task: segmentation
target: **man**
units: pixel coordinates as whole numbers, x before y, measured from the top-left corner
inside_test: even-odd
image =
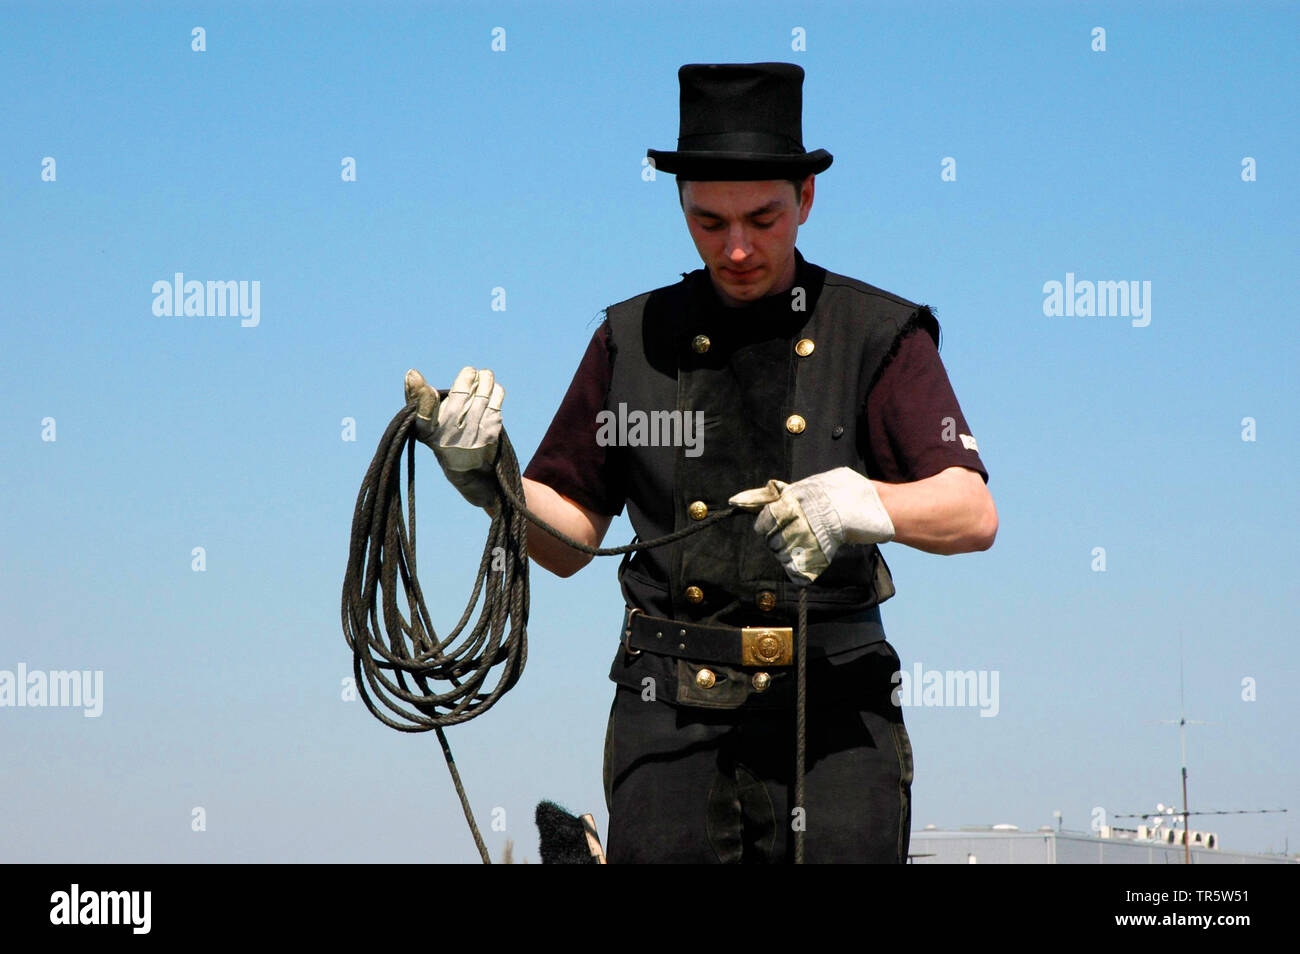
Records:
[[[609,677],[617,683],[607,731],[604,765],[609,861],[780,862],[792,860],[795,830],[805,831],[807,861],[905,862],[910,835],[912,754],[902,715],[892,697],[900,660],[884,636],[878,605],[895,593],[878,545],[891,540],[934,553],[965,553],[991,547],[998,525],[985,470],[937,353],[939,327],[930,309],[806,262],[794,243],[814,204],[815,178],[833,159],[824,149],[806,153],[802,144],[802,69],[790,63],[686,65],[679,70],[681,121],[677,152],[648,151],[658,170],[675,174],[688,229],[705,266],[676,283],[610,306],[523,481],[530,510],[570,536],[597,547],[624,504],[640,540],[659,538],[731,505],[758,516],[735,515],[668,546],[638,552],[619,569],[626,608]],[[449,476],[472,502],[495,506],[491,472],[503,392],[489,371],[465,368],[426,434]],[[800,590],[808,596],[808,694],[805,805],[794,805],[794,625]],[[567,578],[591,559],[530,526],[529,553],[544,567]],[[427,385],[411,371],[407,395],[428,410]]]

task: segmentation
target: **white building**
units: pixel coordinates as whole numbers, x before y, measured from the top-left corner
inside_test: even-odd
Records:
[[[1183,829],[1150,829],[1145,825],[1135,829],[1102,828],[1099,834],[1071,831],[1058,831],[1048,826],[1025,832],[1012,824],[951,829],[941,829],[931,826],[911,832],[909,863],[921,864],[1184,864]],[[1190,864],[1300,864],[1300,857],[1221,850],[1215,833],[1192,830]]]

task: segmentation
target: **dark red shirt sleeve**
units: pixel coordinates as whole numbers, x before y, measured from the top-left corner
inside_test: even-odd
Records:
[[[617,458],[597,442],[598,414],[604,408],[611,378],[611,365],[607,322],[602,322],[594,334],[563,400],[538,448],[524,471],[523,476],[549,486],[562,495],[597,513],[614,516],[622,513],[626,493]]]
[[[932,477],[950,466],[961,466],[979,472],[987,485],[988,475],[980,457],[974,436],[964,417],[932,337],[921,329],[903,337],[896,355],[872,387],[865,410],[870,466],[868,476],[889,483],[905,483]]]

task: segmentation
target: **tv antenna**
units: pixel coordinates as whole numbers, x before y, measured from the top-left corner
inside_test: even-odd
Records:
[[[1160,720],[1159,724],[1177,724],[1180,729],[1181,759],[1181,771],[1183,806],[1181,811],[1158,803],[1156,813],[1122,813],[1111,816],[1117,818],[1153,818],[1153,828],[1166,817],[1181,815],[1185,853],[1185,864],[1190,864],[1190,830],[1187,818],[1192,815],[1211,815],[1285,813],[1288,809],[1242,810],[1210,810],[1193,812],[1188,809],[1187,784],[1186,729],[1187,725],[1210,725],[1218,723],[1186,719],[1184,703],[1183,654],[1183,635],[1180,627],[1180,676],[1179,680],[1180,698],[1180,718],[1176,720]]]

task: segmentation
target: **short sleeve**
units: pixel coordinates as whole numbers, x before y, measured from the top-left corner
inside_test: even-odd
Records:
[[[625,482],[618,470],[616,458],[597,442],[598,414],[604,408],[611,378],[608,323],[603,321],[592,337],[564,398],[538,448],[524,471],[523,476],[549,486],[562,495],[595,512],[615,516],[622,512],[625,498]]]
[[[911,482],[931,477],[952,466],[961,466],[979,472],[987,485],[988,474],[979,455],[976,439],[962,412],[934,342],[929,334],[920,329],[904,336],[895,355],[872,387],[864,412],[871,477],[891,483]]]

